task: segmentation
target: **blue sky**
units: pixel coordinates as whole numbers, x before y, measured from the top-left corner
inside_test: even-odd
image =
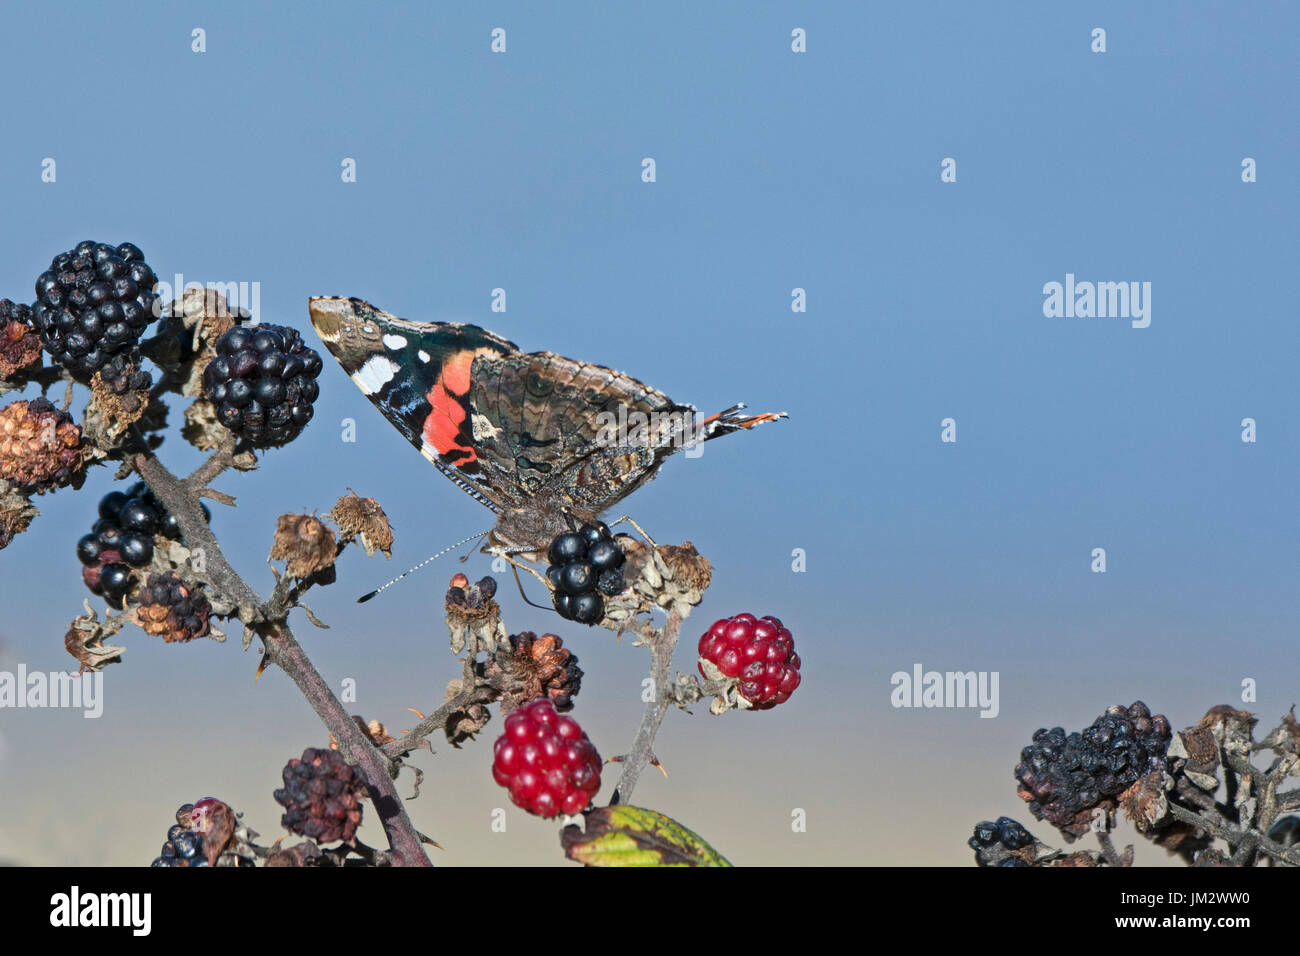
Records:
[[[740,400],[791,420],[711,444],[700,459],[677,458],[626,507],[660,541],[692,540],[716,565],[715,584],[688,626],[676,667],[693,670],[693,640],[715,619],[745,610],[779,615],[793,629],[806,679],[790,704],[767,714],[670,714],[659,747],[671,778],[644,779],[637,800],[680,816],[740,863],[858,862],[965,864],[971,823],[1020,809],[1010,771],[1036,726],[1084,726],[1108,704],[1142,698],[1181,728],[1258,680],[1257,712],[1273,721],[1300,695],[1296,642],[1300,520],[1293,506],[1300,437],[1295,421],[1295,158],[1294,7],[1283,4],[930,4],[388,5],[198,3],[7,8],[0,23],[0,76],[9,90],[0,184],[0,296],[24,297],[51,256],[85,238],[137,242],[161,277],[260,283],[262,319],[309,330],[308,297],[353,294],[408,319],[477,321],[521,345],[616,367],[710,413]],[[0,793],[18,821],[0,825],[0,855],[36,862],[148,862],[176,804],[216,790],[274,835],[278,767],[324,734],[282,674],[251,683],[255,660],[231,644],[165,648],[134,632],[124,664],[108,672],[104,718],[0,710]],[[392,563],[345,558],[337,585],[309,602],[332,630],[297,629],[329,679],[356,678],[362,713],[402,727],[406,707],[432,708],[457,665],[446,647],[438,596],[456,565],[440,563],[361,608],[352,599],[423,557],[490,524],[488,513],[432,470],[330,362],[312,426],[255,473],[219,481],[240,503],[213,518],[233,562],[265,593],[272,581],[263,566],[277,513],[326,508],[349,487],[383,502],[398,532]],[[42,499],[39,523],[1,554],[0,667],[65,668],[61,635],[84,598],[73,550],[111,476],[99,469],[83,491]],[[514,813],[508,840],[488,832],[487,813],[505,799],[488,776],[494,724],[479,745],[425,759],[431,782],[411,812],[456,863],[556,861],[553,827]],[[631,743],[645,653],[504,598],[508,627],[560,632],[589,675],[576,714],[607,756]],[[891,708],[889,676],[920,661],[927,669],[999,671],[1001,714]],[[1043,316],[1043,285],[1081,280],[1151,282],[1152,323]],[[122,836],[83,843],[58,834],[68,817],[129,820]],[[162,455],[178,471],[199,459],[174,435]],[[790,834],[791,808],[808,810],[808,833]],[[88,814],[76,781],[90,779],[99,798]],[[867,837],[866,818],[893,820],[888,835]],[[507,30],[507,53],[489,52],[492,28]],[[807,30],[807,53],[790,52],[793,28]],[[1093,28],[1107,30],[1107,53],[1090,52]],[[1095,547],[1107,549],[1107,573],[1089,571]],[[1242,158],[1256,160],[1258,182],[1241,182]],[[507,312],[489,311],[495,287],[507,290]],[[657,182],[641,182],[642,158],[655,158]],[[806,289],[807,312],[790,311],[793,288]],[[957,443],[939,441],[946,417],[957,421]],[[56,159],[57,182],[41,182],[43,158]],[[205,29],[207,53],[191,52],[192,29]],[[1257,420],[1258,441],[1240,441],[1245,417]],[[343,159],[356,159],[357,182],[340,181]],[[956,160],[957,182],[939,180],[946,157]],[[807,572],[791,572],[793,549],[806,551]]]

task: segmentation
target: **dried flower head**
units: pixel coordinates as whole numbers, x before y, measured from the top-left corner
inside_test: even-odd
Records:
[[[27,497],[10,486],[7,482],[0,480],[0,549],[5,548],[15,536],[26,530],[39,512],[30,502]]]
[[[285,514],[279,517],[273,545],[270,554],[271,560],[285,560],[287,573],[292,577],[305,578],[333,566],[337,551],[335,537],[332,531],[314,516]]]

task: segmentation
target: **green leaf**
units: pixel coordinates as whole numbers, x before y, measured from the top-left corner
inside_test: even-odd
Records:
[[[622,805],[595,808],[585,815],[586,832],[576,824],[565,827],[561,834],[561,842],[567,858],[589,866],[616,867],[651,866],[697,866],[732,867],[730,863],[698,835],[670,818],[652,810]]]

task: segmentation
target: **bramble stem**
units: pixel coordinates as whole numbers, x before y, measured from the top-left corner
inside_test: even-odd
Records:
[[[653,750],[654,741],[669,706],[673,701],[670,685],[671,662],[682,622],[682,617],[674,611],[669,613],[663,629],[646,628],[640,632],[643,641],[649,646],[651,654],[650,674],[655,690],[653,698],[647,703],[630,753],[624,757],[622,773],[610,804],[627,803],[644,768],[656,759]]]
[[[408,866],[431,866],[420,837],[411,822],[395,787],[392,761],[379,751],[351,718],[295,638],[285,619],[268,619],[266,602],[231,568],[202,513],[195,486],[177,478],[151,453],[140,453],[131,460],[136,471],[171,514],[176,517],[188,548],[204,553],[205,571],[196,576],[239,603],[241,619],[263,639],[267,658],[290,676],[329,731],[333,734],[344,757],[364,773],[370,797],[388,839],[396,863]],[[229,454],[218,452],[195,475],[202,475],[200,486],[223,469]]]

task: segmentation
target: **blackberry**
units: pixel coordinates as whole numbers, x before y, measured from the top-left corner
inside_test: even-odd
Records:
[[[551,700],[543,698],[513,712],[505,720],[505,732],[494,744],[493,776],[498,784],[509,789],[512,802],[530,813],[544,817],[577,814],[586,808],[600,787],[601,760],[596,749],[578,724],[569,717],[558,715]]]
[[[44,493],[57,487],[72,484],[79,485],[83,478],[87,451],[80,428],[68,414],[58,409],[44,397],[15,401],[0,409],[0,478],[10,482],[26,492]]]
[[[1139,701],[1128,707],[1114,705],[1082,732],[1066,734],[1062,727],[1035,731],[1032,744],[1024,748],[1014,774],[1020,785],[1018,792],[1036,818],[1047,821],[1068,832],[1081,832],[1091,810],[1105,799],[1119,795],[1148,773],[1165,769],[1166,754],[1172,734],[1167,720],[1161,715],[1152,716],[1145,704]]]
[[[558,713],[573,709],[573,697],[579,693],[583,673],[572,653],[563,646],[562,638],[548,632],[538,637],[534,632],[526,631],[509,637],[487,660],[485,674],[488,681],[501,694],[502,714],[508,714],[538,699],[549,699]]]
[[[141,370],[139,356],[132,353],[124,352],[113,356],[98,370],[105,385],[112,394],[122,396],[130,392],[148,391],[153,384],[151,373]]]
[[[156,278],[139,248],[129,242],[114,246],[87,240],[53,258],[49,269],[35,281],[37,301],[33,309],[33,322],[43,345],[56,362],[80,378],[87,379],[117,354],[132,355],[145,329],[154,319]]]
[[[313,416],[313,403],[320,392],[316,379],[323,367],[317,352],[307,347],[295,329],[272,325],[237,325],[222,335],[216,344],[217,355],[204,369],[203,384],[207,397],[215,405],[218,422],[255,447],[272,447],[282,445],[296,437]]]
[[[352,844],[362,816],[361,800],[365,795],[365,783],[359,772],[347,764],[341,753],[335,750],[307,748],[300,759],[291,759],[283,769],[284,788],[274,791],[273,798],[286,809],[280,822],[289,831],[309,838],[319,843],[329,843],[341,840]]]
[[[184,804],[176,812],[176,823],[168,829],[166,841],[163,845],[159,856],[152,861],[151,867],[211,867],[209,856],[213,858],[228,849],[234,828],[233,816],[224,828],[213,827],[211,807],[215,807],[229,815],[233,813],[228,806],[206,796],[196,804]],[[233,865],[240,865],[241,861],[236,860]]]
[[[83,579],[92,593],[104,596],[112,606],[120,608],[133,583],[131,569],[149,567],[155,551],[155,535],[179,540],[180,530],[174,519],[143,482],[137,482],[126,491],[111,491],[101,499],[98,506],[99,519],[88,534],[79,539],[76,548],[77,557],[83,565]],[[207,507],[202,505],[205,516],[210,517]]]
[[[976,861],[979,866],[1016,866],[1029,865],[1020,854],[1015,856],[1014,852],[1034,845],[1035,841],[1031,834],[1016,820],[1004,816],[995,821],[983,821],[975,825],[972,837],[966,842],[976,853]]]
[[[708,680],[727,678],[734,680],[738,696],[754,710],[769,709],[786,701],[801,682],[801,659],[795,651],[792,634],[777,617],[767,616],[759,619],[748,612],[715,622],[698,641],[699,671]]]
[[[0,380],[9,378],[19,371],[35,363],[39,363],[41,352],[41,342],[33,327],[32,311],[28,305],[16,304],[7,299],[0,299]]]
[[[187,584],[173,572],[151,574],[136,596],[136,619],[144,631],[152,636],[161,636],[166,643],[185,643],[209,633],[209,621],[212,611],[210,604],[200,587]]]
[[[549,566],[546,575],[552,589],[554,606],[561,617],[590,625],[603,620],[605,608],[602,595],[612,596],[622,591],[625,586],[622,572],[625,556],[616,539],[603,523],[585,524],[577,530],[558,535],[549,545],[547,554]]]

